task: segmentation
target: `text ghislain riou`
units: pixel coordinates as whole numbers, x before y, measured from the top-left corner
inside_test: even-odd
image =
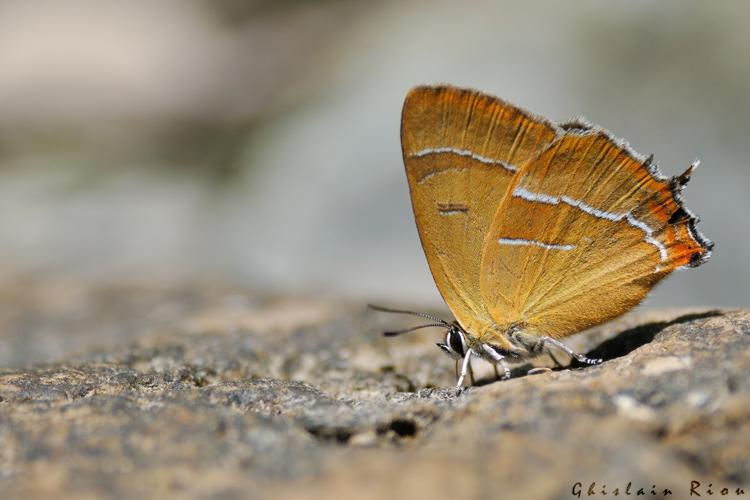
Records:
[[[628,482],[624,487],[617,486],[613,488],[606,484],[593,482],[587,483],[577,482],[573,484],[571,491],[572,495],[578,498],[601,496],[670,496],[675,493],[669,488],[659,488],[654,484],[650,488],[634,487],[632,482]],[[691,480],[687,493],[690,497],[733,496],[745,496],[745,490],[741,487],[726,487],[728,486],[715,487],[712,483],[704,484],[696,480]]]

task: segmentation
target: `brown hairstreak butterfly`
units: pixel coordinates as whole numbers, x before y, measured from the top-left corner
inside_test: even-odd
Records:
[[[428,314],[413,313],[430,319],[433,323],[386,334],[395,335],[427,326],[445,327],[447,334],[440,348],[462,364],[457,386],[461,388],[472,357],[479,357],[503,369],[506,377],[511,376],[506,360],[529,358],[557,347],[584,364],[601,362],[574,352],[559,340],[620,315],[637,305],[656,283],[678,268],[699,266],[710,257],[713,244],[696,229],[697,218],[684,205],[680,194],[698,162],[679,175],[668,179],[660,173],[651,156],[643,157],[606,130],[580,119],[558,124],[484,93],[447,86],[420,86],[409,92],[404,103],[401,125],[402,151],[418,232],[434,281],[456,320],[452,324]]]

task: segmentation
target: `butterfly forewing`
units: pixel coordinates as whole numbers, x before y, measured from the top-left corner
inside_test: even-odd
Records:
[[[622,314],[640,302],[654,284],[678,267],[698,264],[710,255],[711,244],[695,231],[695,219],[682,205],[679,192],[687,178],[665,179],[649,163],[603,130],[582,129],[570,131],[525,163],[515,177],[486,234],[480,273],[482,299],[495,322],[502,327],[514,324],[531,333],[560,337],[574,333]]]
[[[412,203],[420,238],[434,279],[442,296],[458,321],[467,331],[480,332],[493,322],[480,292],[480,261],[490,223],[520,165],[551,143],[560,131],[553,123],[535,117],[503,101],[476,92],[449,87],[418,87],[410,92],[405,101],[402,116],[402,146]]]

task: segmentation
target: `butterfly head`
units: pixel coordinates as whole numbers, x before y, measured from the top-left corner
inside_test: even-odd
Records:
[[[487,334],[477,337],[466,331],[457,323],[453,323],[446,333],[444,342],[435,344],[453,359],[463,359],[469,350],[473,350],[474,354],[492,363],[499,357],[515,359],[524,359],[539,354],[532,351],[530,347],[519,342],[515,337],[516,330],[512,328],[500,333],[496,333],[488,338]]]
[[[437,343],[436,345],[444,352],[455,359],[462,359],[465,355],[469,348],[470,341],[466,333],[460,326],[454,323],[446,332],[444,343]]]

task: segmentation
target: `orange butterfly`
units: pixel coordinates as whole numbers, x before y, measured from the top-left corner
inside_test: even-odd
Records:
[[[557,347],[583,363],[601,363],[574,352],[558,340],[618,316],[637,305],[656,283],[678,268],[699,266],[710,257],[713,244],[696,230],[697,219],[683,204],[680,193],[698,162],[678,176],[666,179],[652,162],[603,129],[580,120],[557,124],[484,93],[447,86],[420,86],[408,93],[402,110],[401,135],[403,155],[417,227],[434,281],[457,322],[451,324],[427,314],[435,323],[389,334],[397,334],[428,326],[446,327],[446,341],[438,346],[462,364],[456,387],[461,387],[473,355],[502,367],[506,378],[511,375],[505,358],[524,359]]]

